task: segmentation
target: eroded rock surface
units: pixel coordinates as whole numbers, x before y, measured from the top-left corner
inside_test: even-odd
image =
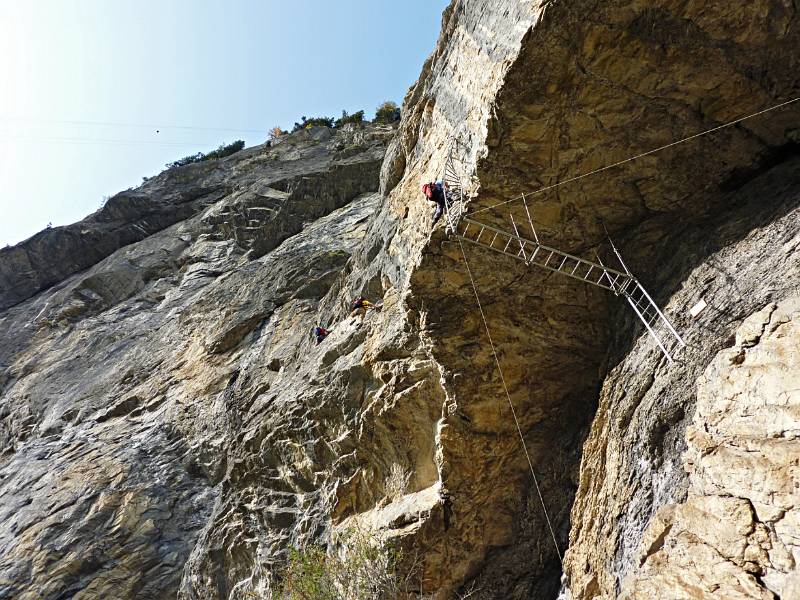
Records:
[[[0,481],[0,596],[12,598],[139,598],[176,597],[189,554],[212,517],[226,470],[231,431],[237,426],[233,392],[243,359],[253,353],[263,368],[260,390],[266,391],[283,362],[300,363],[300,358],[260,352],[287,317],[294,326],[292,344],[309,347],[314,307],[344,269],[380,200],[368,191],[378,188],[378,171],[389,130],[369,128],[332,135],[327,129],[306,131],[286,139],[274,148],[262,147],[244,152],[217,176],[227,181],[230,192],[194,216],[115,252],[91,268],[0,314],[2,407]]]
[[[563,575],[472,291],[474,280],[522,432],[564,560],[564,593],[576,598],[648,597],[658,580],[682,594],[690,585],[790,594],[794,499],[770,493],[794,477],[789,463],[767,463],[766,447],[794,448],[791,403],[780,404],[779,373],[795,364],[791,349],[798,293],[800,174],[797,105],[543,194],[529,198],[541,238],[569,252],[608,257],[605,224],[632,268],[688,340],[675,365],[669,365],[624,304],[605,292],[473,247],[463,249],[430,223],[432,208],[420,195],[420,184],[441,175],[449,135],[457,128],[465,142],[462,164],[475,175],[468,210],[486,209],[525,190],[562,181],[797,95],[798,27],[793,3],[762,0],[741,7],[719,2],[484,2],[457,0],[444,12],[441,38],[405,101],[400,129],[308,130],[214,163],[163,174],[89,218],[84,228],[140,195],[169,217],[129,239],[101,232],[103,250],[81,262],[82,245],[70,243],[53,264],[42,260],[34,239],[0,256],[4,290],[0,320],[0,499],[0,594],[13,597],[241,599],[266,596],[290,546],[331,542],[331,532],[357,524],[375,527],[416,562],[413,591],[445,599],[473,589],[473,598],[554,598]],[[740,397],[780,411],[787,426],[777,439],[770,423],[726,414],[717,387],[726,377],[741,383]],[[785,477],[749,480],[722,449],[745,441],[755,450],[748,459]],[[789,320],[751,342],[732,340],[766,307]],[[519,202],[480,212],[482,219],[507,228],[509,212],[526,222]],[[362,319],[349,317],[351,299],[363,293],[383,306]],[[111,228],[137,231],[144,213],[134,211]],[[309,334],[320,323],[333,331],[318,347]],[[768,389],[747,383],[763,372],[776,384]],[[694,320],[687,310],[702,298],[709,306]],[[710,532],[698,513],[727,525]],[[678,579],[693,570],[704,574],[694,583]],[[702,578],[719,566],[719,579]]]
[[[800,474],[798,470],[800,423],[800,299],[795,297],[776,304],[771,304],[747,318],[737,330],[734,345],[718,353],[698,382],[696,413],[687,432],[687,448],[684,459],[689,479],[688,498],[682,503],[663,507],[650,523],[641,547],[640,567],[623,585],[623,598],[677,597],[684,598],[800,598],[800,571],[796,568],[800,554]]]

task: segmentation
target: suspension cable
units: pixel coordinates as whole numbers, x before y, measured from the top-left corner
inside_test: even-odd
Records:
[[[477,303],[479,310],[503,387],[513,418],[530,470],[543,511],[547,525],[551,535],[559,560],[563,565],[563,557],[561,553],[555,532],[551,522],[535,471],[524,437],[506,382],[480,299],[475,281],[473,277],[461,239],[457,238],[462,255]]]
[[[661,146],[600,168],[594,170],[536,190],[493,205],[466,213],[465,217],[496,208],[521,199],[525,196],[537,195],[561,186],[622,165],[669,148],[734,125],[746,120],[789,105],[800,101],[800,97],[795,98],[734,120],[718,126]]]

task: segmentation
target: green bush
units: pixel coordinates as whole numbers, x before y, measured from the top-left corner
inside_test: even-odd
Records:
[[[386,548],[377,535],[357,530],[349,530],[339,539],[346,550],[344,554],[326,553],[324,549],[318,546],[290,550],[288,564],[282,578],[282,585],[276,599],[285,600],[393,600],[408,590],[408,579],[401,579],[397,574],[396,565],[400,558],[398,553]]]
[[[334,119],[331,117],[316,117],[308,118],[305,116],[301,116],[301,122],[295,122],[292,132],[293,133],[300,130],[316,126],[322,126],[330,128],[334,127]]]
[[[205,155],[202,160],[208,160],[224,158],[238,152],[244,148],[245,144],[244,140],[238,140],[228,145],[222,144],[215,150]]]
[[[347,111],[343,110],[342,113],[342,117],[336,120],[334,124],[334,128],[340,128],[344,126],[351,123],[356,124],[360,124],[364,122],[364,110],[357,111],[351,115],[348,115]]]
[[[212,151],[207,154],[200,152],[196,154],[187,156],[173,162],[165,164],[167,168],[179,167],[207,160],[223,158],[233,154],[243,149],[245,145],[244,140],[238,140],[230,144],[222,144],[217,149]]]
[[[376,110],[376,115],[373,123],[387,124],[399,121],[401,117],[401,110],[395,102],[389,101],[384,101]]]
[[[187,156],[172,162],[165,165],[168,169],[170,168],[183,166],[201,161],[204,156],[204,153],[199,153]]]

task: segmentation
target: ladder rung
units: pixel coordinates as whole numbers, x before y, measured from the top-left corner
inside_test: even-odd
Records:
[[[633,280],[632,278],[628,277],[624,285],[622,286],[621,291],[623,293],[627,293],[627,289],[630,284]]]
[[[466,219],[460,238],[522,260],[529,265],[538,259],[540,251],[544,248],[547,255],[544,261],[535,262],[536,265],[561,273],[611,291],[618,295],[623,295],[651,336],[669,361],[673,361],[672,352],[667,349],[670,338],[678,342],[681,346],[685,344],[668,319],[660,311],[658,306],[635,277],[625,269],[625,273],[604,266],[598,257],[598,264],[541,244],[520,236],[512,213],[511,218],[514,229],[514,233],[475,221]],[[463,204],[459,204],[448,210],[451,227],[455,232],[465,212]],[[457,192],[464,194],[459,183],[450,186],[448,199],[452,201],[452,194]],[[562,257],[556,268],[550,264],[554,256]],[[494,246],[498,239],[502,241],[505,237],[506,242],[502,249]],[[483,235],[488,229],[490,239],[487,243],[483,241]],[[509,250],[512,245],[519,245],[513,252]],[[463,194],[460,201],[464,202]]]

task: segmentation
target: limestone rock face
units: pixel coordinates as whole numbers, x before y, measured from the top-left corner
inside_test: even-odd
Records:
[[[601,290],[459,242],[431,224],[432,206],[421,197],[420,184],[442,176],[449,136],[458,130],[475,217],[505,228],[527,220],[520,202],[493,207],[527,190],[563,181],[798,95],[800,32],[791,1],[759,0],[740,7],[720,2],[536,2],[455,0],[443,15],[441,37],[404,103],[400,128],[309,129],[220,161],[165,173],[117,197],[80,225],[45,232],[0,255],[0,597],[169,598],[208,600],[266,598],[291,546],[333,544],[333,533],[356,525],[375,528],[414,562],[413,592],[445,600],[473,591],[472,598],[571,598],[659,597],[661,585],[679,596],[723,589],[755,598],[791,594],[796,547],[793,380],[785,374],[796,368],[796,299],[800,294],[800,159],[797,150],[800,104],[528,198],[541,239],[564,250],[609,259],[606,227],[631,267],[686,338],[687,346],[670,366],[621,300]],[[350,317],[350,302],[362,294],[382,306],[362,317]],[[333,331],[319,346],[310,337],[316,324]],[[708,307],[694,318],[687,311],[702,298]],[[539,483],[535,488],[520,433]]]
[[[715,356],[733,342],[737,325],[762,309],[764,303],[792,297],[798,290],[797,275],[800,271],[797,182],[800,178],[800,162],[795,158],[753,180],[728,199],[736,208],[683,229],[662,266],[669,273],[687,273],[676,278],[675,292],[665,306],[674,315],[688,342],[675,364],[669,367],[647,354],[642,339],[618,358],[603,383],[598,409],[584,447],[565,568],[574,598],[616,597],[623,580],[638,573],[644,532],[661,507],[683,501],[690,484],[684,466],[687,445],[685,429],[695,416],[695,405],[699,402],[698,381]],[[709,305],[693,320],[687,311],[701,299]],[[699,252],[703,258],[688,259]]]
[[[115,252],[98,263],[30,299],[0,313],[0,448],[0,598],[175,598],[190,554],[214,513],[228,466],[226,452],[238,423],[236,384],[242,362],[257,357],[259,393],[265,393],[285,364],[301,362],[275,347],[263,354],[274,338],[308,351],[316,303],[333,285],[365,232],[367,221],[378,206],[378,173],[389,130],[370,128],[355,132],[305,131],[285,139],[273,149],[263,146],[236,154],[214,175],[228,187],[218,200],[192,216]],[[194,180],[195,168],[189,167],[159,176]]]
[[[688,497],[681,504],[665,506],[656,514],[646,532],[638,559],[641,566],[623,584],[623,598],[677,597],[696,598],[800,598],[800,570],[796,569],[800,553],[800,473],[798,469],[800,422],[800,300],[796,297],[770,305],[748,317],[736,331],[734,346],[720,351],[698,381],[697,404],[691,427],[687,429],[684,465],[689,477]]]
[[[0,249],[0,309],[9,307],[32,296],[37,292],[95,264],[118,249],[195,215],[223,198],[228,199],[227,212],[214,215],[223,235],[233,235],[238,242],[249,242],[253,231],[272,240],[272,247],[299,229],[299,222],[284,226],[282,234],[276,231],[266,231],[254,226],[272,220],[267,217],[282,205],[280,193],[293,192],[295,202],[302,201],[310,188],[316,189],[319,203],[342,203],[342,196],[351,197],[368,170],[374,182],[375,164],[382,160],[384,150],[373,151],[352,133],[340,135],[334,142],[323,143],[331,134],[326,128],[314,128],[293,136],[286,144],[264,145],[244,150],[223,159],[206,161],[168,170],[148,180],[141,187],[114,195],[95,213],[75,224],[45,230],[11,248]],[[328,198],[323,198],[324,174],[332,170],[340,171],[340,189],[332,190]],[[311,220],[320,214],[310,213],[304,217]]]
[[[603,292],[544,271],[529,270],[501,256],[458,244],[436,234],[411,280],[414,298],[430,324],[433,355],[442,367],[450,406],[441,426],[443,479],[454,513],[448,537],[431,536],[436,573],[453,573],[452,563],[463,563],[487,597],[549,597],[560,569],[466,271],[465,259],[476,283],[504,375],[561,549],[570,546],[563,565],[573,597],[616,596],[621,580],[635,568],[635,554],[647,525],[660,506],[682,499],[688,486],[682,465],[683,431],[694,410],[696,381],[740,320],[796,289],[797,184],[800,179],[796,154],[798,104],[741,124],[527,198],[541,239],[568,252],[614,260],[606,240],[607,228],[625,259],[691,344],[670,368],[623,303]],[[796,96],[799,31],[790,3],[760,2],[741,10],[724,3],[623,2],[592,5],[558,2],[529,5],[528,28],[491,104],[485,128],[470,125],[470,111],[439,118],[451,130],[464,121],[476,169],[480,190],[467,208],[479,219],[506,229],[527,219],[520,201],[489,208],[525,192],[571,179]],[[411,193],[443,155],[435,127],[425,125],[426,105],[433,121],[453,92],[438,89],[429,80],[439,64],[454,65],[442,39],[420,81],[407,98],[404,126],[395,146],[416,140],[415,151],[406,153],[406,174],[392,193]],[[703,297],[712,308],[694,321],[687,310]],[[470,3],[453,3],[452,14],[468,18]],[[392,149],[384,165],[384,182],[392,182],[389,169]],[[423,138],[403,137],[409,130],[431,132]],[[419,90],[433,89],[434,103]],[[461,88],[457,77],[445,87]],[[429,160],[422,149],[434,147]]]

